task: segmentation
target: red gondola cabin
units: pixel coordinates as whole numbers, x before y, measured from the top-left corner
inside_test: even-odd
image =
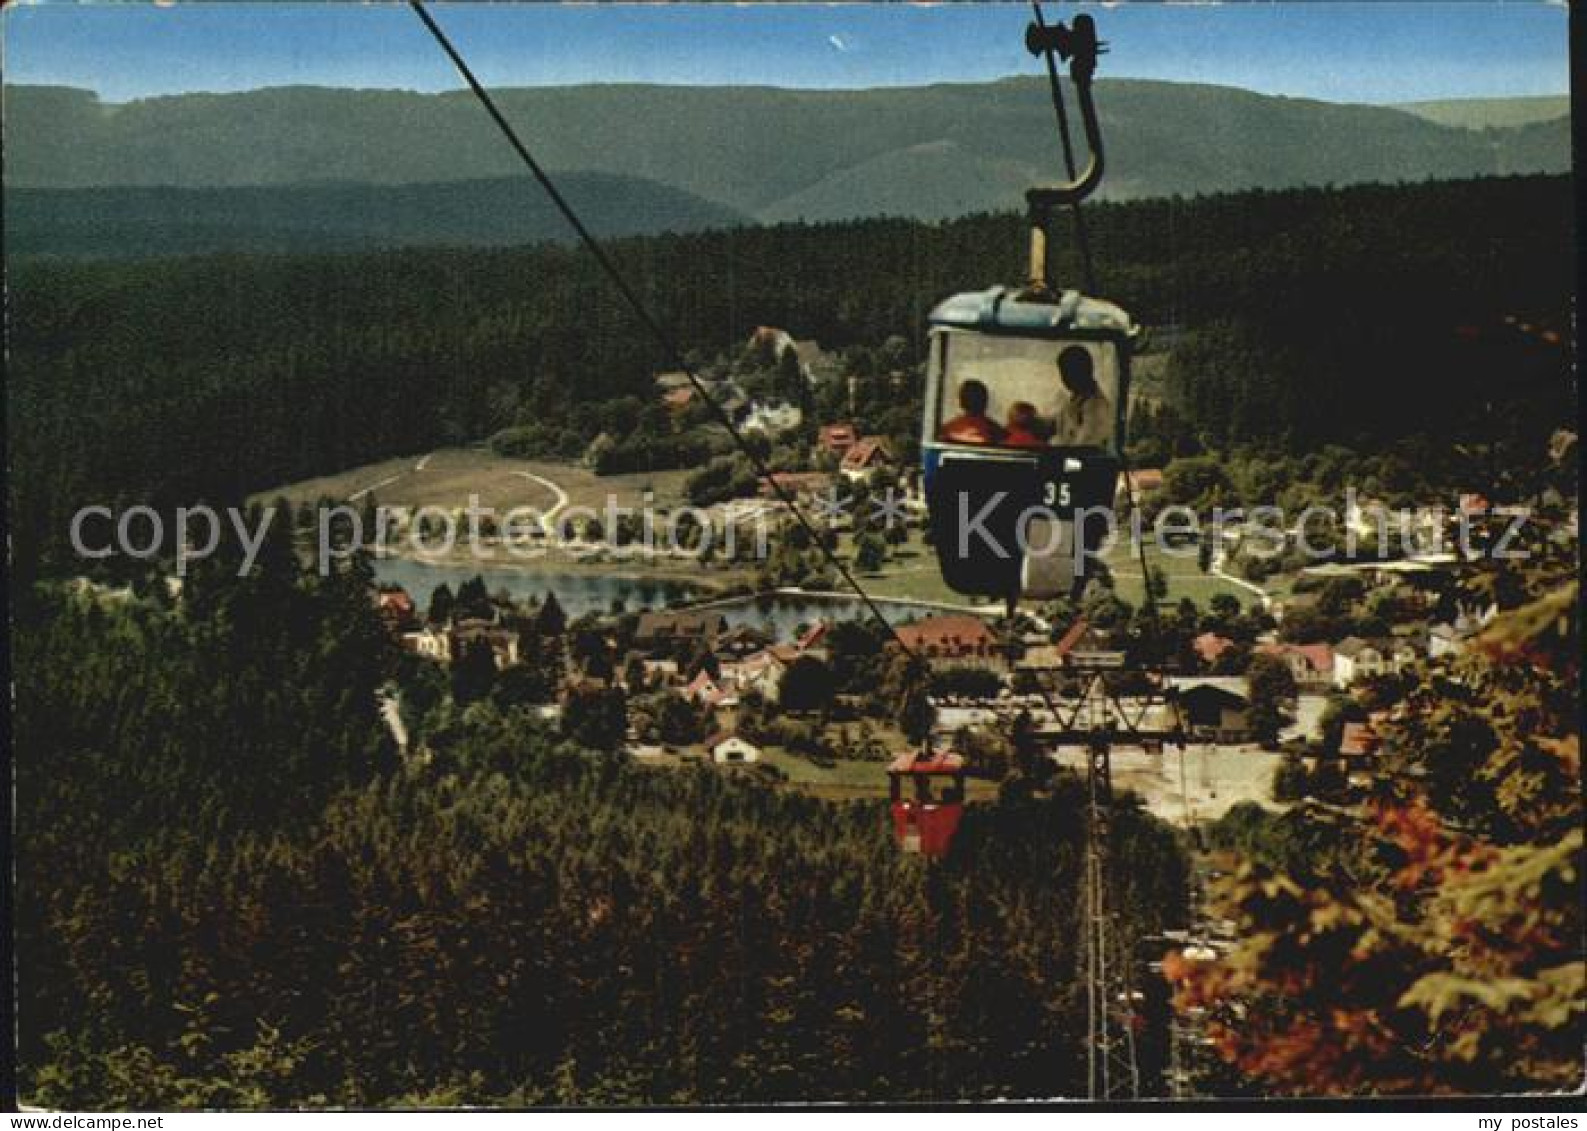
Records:
[[[905,753],[888,766],[892,817],[895,835],[902,851],[940,858],[947,854],[962,817],[965,779],[965,759],[957,753],[939,752],[930,754]]]

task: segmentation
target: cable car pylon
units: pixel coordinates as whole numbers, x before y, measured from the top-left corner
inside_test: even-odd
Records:
[[[1081,748],[1085,759],[1086,823],[1082,872],[1080,965],[1086,988],[1087,1037],[1086,1048],[1087,1098],[1095,1100],[1134,1099],[1142,1095],[1142,1079],[1136,1042],[1138,998],[1133,979],[1133,954],[1115,934],[1118,910],[1113,904],[1109,879],[1114,873],[1112,853],[1115,796],[1110,766],[1115,745],[1129,745],[1160,755],[1169,745],[1184,748],[1186,733],[1177,698],[1167,686],[1168,665],[1127,665],[1124,652],[1070,652],[1059,669],[1025,666],[1017,669],[1037,687],[1054,721],[1053,728],[1039,734],[1055,755],[1065,748]],[[1126,681],[1146,686],[1127,706],[1117,685]],[[1065,683],[1074,694],[1068,710],[1060,709]]]

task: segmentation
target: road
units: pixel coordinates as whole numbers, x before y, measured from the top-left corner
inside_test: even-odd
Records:
[[[540,517],[542,529],[548,536],[552,533],[555,519],[571,502],[568,492],[551,479],[528,471],[517,471],[513,473],[550,491],[555,499],[553,506]],[[425,471],[436,453],[430,452],[418,459],[410,470],[398,472],[362,488],[348,496],[348,502],[355,502],[412,474]]]
[[[555,517],[570,504],[570,498],[567,492],[557,483],[545,477],[526,471],[515,471],[515,475],[534,482],[552,492],[557,500],[553,506],[541,516],[541,528],[548,537],[553,533]]]
[[[1230,584],[1255,594],[1260,602],[1264,612],[1271,611],[1272,597],[1258,585],[1223,571],[1225,556],[1221,549],[1214,552],[1209,565],[1209,573]]]
[[[428,453],[416,462],[410,472],[399,472],[361,489],[348,496],[348,502],[355,502],[377,490],[399,481],[409,473],[424,471],[434,453]]]
[[[381,480],[348,496],[348,501],[353,502],[357,501],[379,489],[401,480],[405,473],[399,473]]]

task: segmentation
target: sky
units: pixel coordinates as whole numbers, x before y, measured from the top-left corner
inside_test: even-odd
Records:
[[[444,4],[432,11],[487,86],[518,86],[610,82],[848,88],[983,80],[1042,71],[1022,47],[1031,8],[1024,4]],[[1089,10],[1110,47],[1098,76],[1205,82],[1297,97],[1378,104],[1427,99],[1566,93],[1569,89],[1568,8],[1556,0],[1394,0],[1366,2],[1047,3],[1049,21]],[[111,102],[190,91],[234,91],[289,84],[438,91],[458,88],[460,81],[405,3],[85,2],[22,1],[0,9],[0,67],[9,83],[47,83],[90,88]]]

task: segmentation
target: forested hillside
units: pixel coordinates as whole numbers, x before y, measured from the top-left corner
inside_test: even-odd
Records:
[[[882,214],[931,219],[1020,207],[1025,186],[1058,178],[1059,166],[1046,80],[1033,76],[986,83],[858,90],[603,85],[499,90],[494,97],[550,169],[641,177],[765,221],[844,219]],[[8,187],[251,186],[343,181],[390,185],[499,177],[519,173],[512,155],[469,94],[288,87],[233,94],[188,94],[106,105],[88,90],[13,85],[5,90]],[[1238,190],[1569,170],[1569,123],[1564,117],[1515,129],[1471,130],[1446,126],[1398,109],[1266,96],[1233,87],[1102,78],[1095,89],[1111,165],[1103,195],[1119,199]]]
[[[386,186],[353,183],[219,188],[123,187],[68,189],[7,188],[5,206],[8,254],[68,258],[139,258],[211,252],[335,252],[427,245],[506,246],[569,238],[567,224],[537,185],[523,176],[489,180]],[[658,183],[614,174],[572,173],[559,186],[579,206],[581,217],[595,234],[605,237],[729,227],[747,221],[743,214]]]
[[[13,535],[24,565],[58,554],[70,514],[84,502],[226,500],[292,480],[448,443],[476,441],[513,424],[551,422],[585,440],[634,425],[633,405],[653,401],[652,374],[666,366],[584,253],[554,246],[504,251],[412,251],[333,256],[216,256],[117,264],[14,263],[11,276],[10,438]],[[1470,416],[1478,401],[1568,412],[1569,385],[1544,372],[1529,388],[1443,363],[1456,329],[1514,313],[1563,327],[1573,286],[1570,183],[1564,178],[1516,178],[1410,186],[1262,193],[1104,205],[1088,213],[1104,291],[1148,325],[1174,324],[1191,333],[1169,375],[1168,400],[1186,432],[1214,444],[1258,442],[1298,451],[1421,433],[1445,441],[1484,425]],[[919,355],[927,312],[948,293],[1016,280],[1026,237],[1018,215],[984,215],[936,225],[897,220],[775,227],[617,241],[611,250],[654,310],[688,348],[737,349],[756,324],[786,326],[829,347],[876,346],[901,334],[905,353]],[[1060,278],[1077,277],[1072,255],[1059,261]]]
[[[935,868],[896,852],[882,803],[824,803],[711,768],[655,769],[565,746],[529,711],[475,703],[430,744],[430,756],[397,767],[374,712],[376,686],[392,660],[360,567],[318,579],[277,538],[258,572],[239,580],[221,562],[191,580],[178,609],[156,598],[109,605],[51,597],[24,601],[17,638],[17,891],[22,1095],[30,1102],[73,1109],[327,1105],[756,1102],[834,1099],[909,1100],[1077,1095],[1085,1089],[1085,1012],[1074,945],[1084,800],[1072,781],[1045,798],[1010,796],[968,812],[952,859]],[[1114,891],[1120,943],[1184,922],[1185,862],[1170,830],[1131,808],[1114,822],[1121,868]],[[1142,1048],[1149,1074],[1162,1056]]]

